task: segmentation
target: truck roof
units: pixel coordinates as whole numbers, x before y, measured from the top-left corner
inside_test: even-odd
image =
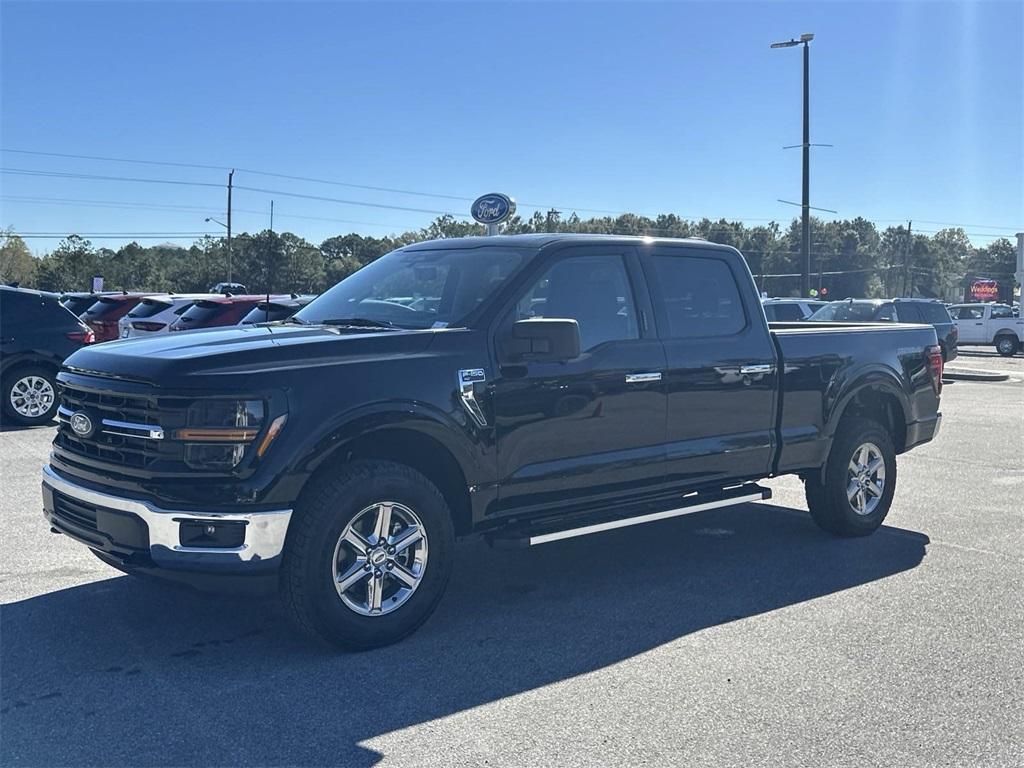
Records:
[[[577,244],[585,244],[634,243],[638,244],[683,243],[732,251],[732,247],[697,238],[665,238],[644,236],[586,233],[533,233],[529,234],[486,236],[476,236],[430,240],[408,245],[402,249],[408,251],[475,248],[489,246],[524,247],[540,248],[558,242],[571,242]]]

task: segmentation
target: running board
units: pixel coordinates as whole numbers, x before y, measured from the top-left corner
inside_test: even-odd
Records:
[[[488,537],[491,544],[499,548],[521,548],[661,520],[709,510],[765,500],[771,498],[771,490],[754,484],[749,484],[711,494],[703,493],[688,497],[689,503],[681,507],[622,518],[605,520],[567,529],[553,530],[550,520],[546,527],[537,526],[532,530],[528,527],[517,530],[507,530],[492,534]]]

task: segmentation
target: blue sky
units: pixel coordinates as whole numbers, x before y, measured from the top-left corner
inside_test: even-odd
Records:
[[[946,223],[963,225],[977,244],[1024,229],[1024,76],[1022,3],[516,3],[18,3],[0,4],[2,84],[0,147],[11,149],[236,167],[467,198],[497,189],[512,194],[528,216],[531,204],[571,210],[596,209],[787,222],[799,212],[776,199],[800,200],[800,152],[780,148],[800,141],[801,66],[799,49],[769,50],[769,43],[811,31],[812,141],[836,145],[813,151],[811,204],[887,223],[915,219],[915,230],[936,231]],[[0,224],[24,232],[154,232],[158,239],[191,243],[190,235],[163,237],[164,233],[221,232],[203,218],[222,215],[226,204],[221,187],[3,174]],[[236,172],[235,184],[276,192],[235,191],[235,230],[264,229],[271,198],[275,199],[275,225],[316,241],[348,231],[379,235],[425,225],[433,214],[285,196],[286,192],[405,208],[465,213],[469,202],[319,184]],[[223,184],[223,170],[138,165],[2,152],[3,168]],[[35,252],[52,247],[58,240],[31,239]],[[97,244],[117,245],[131,237],[93,238]]]

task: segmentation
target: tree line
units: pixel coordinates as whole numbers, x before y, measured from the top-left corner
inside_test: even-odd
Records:
[[[826,288],[830,298],[912,295],[952,299],[962,298],[965,282],[975,277],[995,278],[1003,285],[1012,285],[1016,247],[1005,237],[975,248],[961,228],[947,228],[932,234],[912,233],[904,225],[882,228],[861,217],[833,222],[811,219],[812,286]],[[117,250],[95,246],[73,233],[44,255],[35,258],[18,235],[0,231],[0,282],[53,291],[88,291],[93,275],[103,275],[105,290],[200,293],[229,276],[229,254],[226,238],[204,237],[186,248],[170,244],[144,246],[132,241]],[[391,250],[420,240],[485,234],[484,226],[444,215],[422,229],[384,237],[349,234],[330,237],[317,245],[291,232],[242,233],[231,240],[230,277],[255,293],[276,292],[318,293]],[[698,237],[736,247],[744,254],[761,290],[773,296],[798,295],[800,266],[800,223],[795,218],[786,228],[776,222],[750,227],[739,221],[686,220],[669,213],[653,218],[632,214],[584,219],[551,210],[524,218],[517,215],[502,225],[502,233],[571,232],[671,237]]]

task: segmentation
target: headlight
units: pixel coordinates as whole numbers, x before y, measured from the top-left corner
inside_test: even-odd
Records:
[[[187,426],[176,431],[176,438],[185,442],[184,460],[187,465],[197,469],[229,469],[238,465],[244,456],[246,445],[256,439],[263,425],[265,416],[265,406],[263,400],[240,400],[213,399],[198,401],[188,408]]]

